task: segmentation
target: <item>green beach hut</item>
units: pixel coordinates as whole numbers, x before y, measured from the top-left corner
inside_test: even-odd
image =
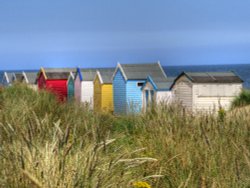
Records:
[[[67,85],[68,99],[68,101],[70,101],[74,99],[74,84],[75,76],[73,72],[70,72],[70,74],[68,78]]]

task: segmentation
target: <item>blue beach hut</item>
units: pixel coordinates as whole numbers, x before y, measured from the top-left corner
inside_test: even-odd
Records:
[[[142,87],[146,81],[149,75],[153,78],[158,77],[158,75],[165,74],[160,63],[136,64],[122,64],[118,63],[115,71],[113,77],[113,88],[114,110],[114,114],[122,114],[137,113],[142,111],[143,98]]]

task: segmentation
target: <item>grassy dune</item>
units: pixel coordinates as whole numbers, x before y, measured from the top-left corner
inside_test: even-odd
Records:
[[[114,187],[132,187],[135,182],[147,182],[152,188],[159,187],[181,187],[214,187],[250,187],[250,108],[242,108],[233,110],[222,116],[204,115],[191,116],[178,106],[162,106],[148,114],[137,116],[117,117],[107,114],[96,114],[89,110],[87,105],[82,106],[73,103],[69,104],[58,103],[53,96],[45,92],[36,93],[22,84],[0,91],[0,187],[52,187],[99,187],[103,188]]]

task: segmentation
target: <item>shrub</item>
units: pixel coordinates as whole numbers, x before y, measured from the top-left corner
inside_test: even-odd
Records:
[[[242,107],[248,105],[250,105],[250,91],[248,90],[241,90],[243,91],[239,94],[240,95],[236,97],[232,103],[232,108],[238,107]]]

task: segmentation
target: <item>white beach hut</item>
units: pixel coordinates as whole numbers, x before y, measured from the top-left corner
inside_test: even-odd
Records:
[[[93,104],[94,86],[94,80],[98,69],[93,68],[87,69],[83,69],[77,68],[74,85],[74,94],[75,98],[77,101],[85,103],[85,102],[90,104],[90,107],[93,108]]]
[[[188,109],[193,112],[198,111],[212,111],[217,110],[221,107],[226,109],[230,108],[231,103],[235,97],[240,93],[242,89],[242,85],[243,81],[233,72],[183,72],[176,78],[171,88],[176,100],[182,103],[182,105]]]

